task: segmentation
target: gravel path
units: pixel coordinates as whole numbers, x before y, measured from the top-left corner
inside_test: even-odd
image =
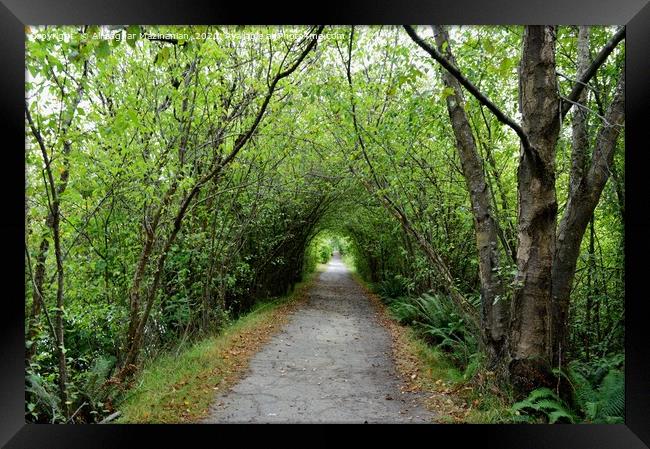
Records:
[[[422,406],[416,394],[400,391],[401,382],[395,369],[391,354],[391,341],[388,332],[378,321],[372,304],[336,254],[310,291],[307,303],[295,312],[283,330],[252,358],[248,374],[228,392],[218,395],[205,423],[323,423],[432,422],[433,415]]]

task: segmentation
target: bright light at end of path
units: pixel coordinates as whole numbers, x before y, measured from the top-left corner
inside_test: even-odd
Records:
[[[327,272],[346,272],[349,270],[343,262],[338,251],[334,251],[332,259],[329,262],[327,266]]]

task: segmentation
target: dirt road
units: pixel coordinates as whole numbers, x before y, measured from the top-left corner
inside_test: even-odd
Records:
[[[376,318],[376,312],[360,285],[354,279],[336,254],[310,291],[307,303],[296,311],[285,328],[252,358],[248,374],[229,391],[217,397],[205,423],[325,423],[432,422],[433,416],[421,404],[415,393],[402,393],[400,389],[401,381],[395,369],[391,354],[389,334]]]

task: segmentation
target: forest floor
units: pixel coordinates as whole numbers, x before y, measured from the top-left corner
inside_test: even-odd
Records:
[[[425,407],[425,395],[410,383],[417,375],[400,372],[406,363],[396,363],[394,356],[394,336],[383,321],[382,311],[336,255],[310,289],[305,303],[294,312],[289,322],[250,361],[248,371],[241,380],[229,390],[218,395],[204,423],[282,422],[349,422],[353,423],[396,422],[433,422],[437,415]]]

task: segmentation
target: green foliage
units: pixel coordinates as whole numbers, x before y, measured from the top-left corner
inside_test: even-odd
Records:
[[[412,292],[413,284],[407,277],[397,274],[389,278],[384,279],[375,285],[375,290],[384,300],[388,300],[405,296]]]
[[[611,368],[599,383],[594,384],[581,372],[590,369],[576,361],[569,368],[567,377],[571,383],[575,408],[573,408],[559,398],[555,392],[547,388],[534,389],[525,400],[515,403],[512,407],[512,412],[521,412],[525,413],[524,420],[537,416],[544,416],[550,424],[559,421],[573,423],[583,421],[591,423],[611,424],[624,422],[625,398],[623,372],[617,368]]]
[[[107,382],[112,374],[116,362],[116,358],[111,356],[107,357],[100,356],[94,361],[89,370],[80,374],[78,381],[78,385],[80,385],[80,394],[83,398],[87,406],[84,412],[89,415],[91,420],[98,416],[102,416],[112,410],[107,410],[108,404],[106,403],[120,397],[118,392],[114,391]]]
[[[390,310],[393,315],[400,323],[412,326],[426,341],[447,353],[451,360],[458,366],[471,372],[471,366],[476,357],[477,345],[476,337],[470,332],[464,319],[455,311],[454,307],[449,299],[439,295],[424,294],[416,298],[403,297],[393,300],[390,304]]]
[[[624,423],[625,401],[625,392],[624,385],[625,381],[623,372],[617,371],[610,371],[603,380],[598,390],[598,396],[593,409],[589,408],[588,418],[595,422],[620,423]]]
[[[597,376],[591,382],[582,372],[589,368],[576,363],[569,368],[569,378],[573,387],[575,403],[587,421],[595,423],[624,423],[625,402],[624,375],[623,371],[618,368],[611,366],[603,377]],[[591,370],[591,372],[599,372]]]
[[[571,411],[569,407],[559,398],[555,392],[547,388],[539,388],[532,391],[527,398],[514,404],[511,409],[514,413],[523,412],[529,415],[540,415],[546,418],[549,423],[563,422],[572,423],[576,422],[576,417]]]
[[[26,150],[26,248],[30,265],[25,267],[26,331],[33,331],[25,347],[35,350],[27,370],[27,419],[39,422],[66,421],[58,401],[56,345],[48,322],[56,313],[57,268],[50,217],[52,187],[44,174],[50,166],[60,201],[60,237],[63,250],[64,303],[63,314],[70,408],[77,422],[96,422],[109,412],[113,393],[99,386],[124,362],[135,295],[141,308],[152,299],[137,366],[166,351],[216,333],[262,300],[284,295],[335,251],[382,296],[400,322],[411,325],[424,340],[446,355],[470,378],[482,369],[476,338],[442,293],[449,287],[415,236],[385,206],[386,199],[397,205],[415,231],[434,249],[449,268],[455,287],[478,306],[480,287],[473,214],[444,100],[448,95],[437,66],[405,37],[400,27],[356,27],[352,49],[352,97],[344,69],[347,56],[340,39],[322,39],[294,74],[281,80],[250,140],[220,169],[206,176],[232,153],[236,142],[255,121],[271,77],[294,63],[302,47],[287,31],[305,31],[305,27],[286,27],[282,36],[273,36],[278,27],[242,27],[247,32],[264,34],[264,49],[254,40],[234,41],[227,28],[210,26],[30,26],[26,41],[26,104],[45,144],[46,162],[35,134],[28,128]],[[622,416],[613,364],[601,362],[623,352],[624,293],[623,220],[625,165],[623,151],[617,151],[612,164],[612,176],[594,213],[594,238],[583,241],[571,303],[568,357],[583,364],[579,371],[594,393],[582,391],[583,415],[599,421]],[[454,27],[449,43],[464,74],[507,114],[516,117],[518,100],[517,66],[520,56],[522,27]],[[518,140],[469,95],[465,106],[493,196],[494,214],[507,241],[516,246]],[[609,103],[625,51],[617,49],[601,70],[587,105],[592,111]],[[563,125],[557,152],[557,197],[562,211],[568,188],[570,126]],[[558,71],[570,78],[575,74],[575,29],[558,27]],[[504,243],[500,242],[498,275],[510,289],[516,272]],[[44,246],[42,293],[45,309],[38,311],[33,279]],[[613,28],[592,26],[593,49],[608,41]],[[151,40],[141,33],[178,35],[177,43]],[[149,251],[140,282],[134,289],[140,259]],[[349,33],[349,27],[325,27],[324,34]],[[599,118],[589,114],[591,144]],[[566,94],[572,84],[561,76],[559,90]],[[351,97],[355,105],[356,125],[351,116]],[[600,400],[611,397],[612,409]]]
[[[63,418],[61,411],[60,402],[56,392],[56,386],[53,381],[53,376],[43,377],[37,374],[31,373],[26,376],[26,418],[28,421],[43,422],[55,422]]]

